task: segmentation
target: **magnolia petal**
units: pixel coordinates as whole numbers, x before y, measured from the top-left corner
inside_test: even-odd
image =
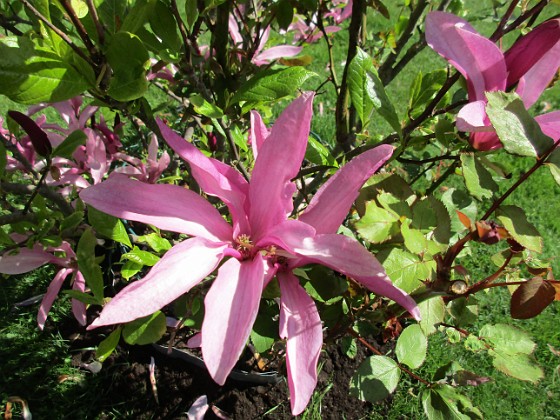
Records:
[[[161,229],[202,237],[211,240],[227,241],[232,239],[232,231],[231,227],[211,204],[194,192],[179,186],[163,184],[152,185],[133,180],[121,174],[114,173],[104,182],[81,191],[79,195],[84,202],[101,211],[117,217],[153,225]]]
[[[33,270],[45,264],[50,262],[53,257],[50,253],[44,251],[40,246],[36,246],[34,249],[24,248],[19,248],[18,253],[6,253],[0,257],[0,273],[13,275],[25,273]]]
[[[420,314],[416,303],[409,295],[393,284],[382,266],[373,255],[356,240],[347,236],[334,234],[321,234],[314,237],[308,237],[301,239],[298,243],[294,237],[286,236],[284,241],[289,242],[293,251],[303,257],[299,264],[318,263],[331,268],[356,280],[375,293],[392,299],[410,312],[416,319],[420,319]]]
[[[474,149],[482,151],[488,151],[498,149],[504,147],[495,132],[473,132],[468,140]]]
[[[323,342],[321,321],[315,304],[299,283],[298,279],[290,272],[278,272],[278,276],[281,293],[280,304],[280,338],[287,338],[286,349],[286,360],[291,408],[293,416],[300,414],[306,407],[312,395],[317,383],[317,365]]]
[[[107,155],[105,145],[100,136],[94,131],[90,129],[83,129],[87,136],[86,143],[86,163],[95,184],[100,183],[109,168],[108,169]]]
[[[298,55],[302,51],[303,47],[299,46],[279,45],[270,48],[262,52],[253,58],[253,62],[257,65],[263,65],[267,64],[271,61],[279,58],[288,57],[292,57]]]
[[[229,208],[233,221],[235,233],[239,233],[250,234],[246,209],[246,199],[248,192],[248,184],[241,174],[233,168],[215,159],[207,157],[193,145],[177,134],[163,122],[157,119],[157,123],[164,138],[171,148],[183,159],[190,164],[192,174],[203,191],[207,194],[220,198]]]
[[[560,64],[560,40],[520,79],[516,91],[521,97],[527,109],[534,104],[556,75]]]
[[[245,346],[256,318],[263,287],[264,269],[264,263],[261,254],[257,253],[252,260],[241,262],[236,259],[230,259],[222,265],[214,282],[205,299],[205,315],[201,330],[202,340],[202,352],[205,363],[211,376],[218,384],[223,385],[240,356]]]
[[[72,311],[75,318],[80,325],[84,326],[87,320],[86,317],[86,304],[76,299],[72,299]],[[73,281],[73,285],[72,289],[82,292],[85,292],[85,279],[80,271],[76,271]]]
[[[312,114],[313,93],[308,92],[303,94],[289,105],[281,114],[272,128],[270,134],[259,150],[259,156],[255,163],[249,190],[250,206],[250,218],[253,237],[257,240],[265,233],[268,228],[284,220],[293,208],[292,196],[295,191],[295,184],[290,180],[298,174],[306,149]]]
[[[516,41],[512,46],[504,55],[508,71],[508,75],[507,86],[509,87],[516,83],[553,48],[560,39],[560,19],[554,19],[545,22],[536,27],[530,32]],[[553,75],[557,69],[552,69]]]
[[[466,132],[477,132],[494,131],[492,126],[486,113],[486,101],[481,100],[468,103],[468,104],[461,108],[461,109],[457,115],[456,125],[458,130]]]
[[[540,115],[535,118],[544,134],[550,137],[556,142],[560,137],[560,111],[555,111],[546,114]]]
[[[295,254],[295,250],[305,238],[313,238],[316,234],[316,230],[310,225],[299,220],[288,219],[270,228],[264,237],[256,243],[257,248],[263,249],[271,245],[275,246],[291,253]]]
[[[252,147],[254,159],[257,159],[258,151],[268,136],[269,136],[270,132],[264,123],[261,116],[258,112],[254,110],[250,112],[250,124],[251,126],[249,134],[249,142]]]
[[[450,62],[467,80],[469,96],[470,100],[485,100],[484,91],[505,90],[506,84],[507,72],[503,53],[493,42],[479,34],[468,22],[450,13],[435,11],[428,14],[426,18],[426,40],[429,46]]]
[[[221,260],[227,244],[210,242],[202,238],[190,238],[176,245],[167,252],[153,267],[143,279],[130,284],[117,294],[103,309],[100,315],[87,329],[93,329],[101,326],[128,322],[151,314],[155,312],[187,292],[201,281],[215,269]]]
[[[209,407],[206,394],[197,398],[192,405],[187,413],[188,420],[203,420],[207,411]]]
[[[67,268],[63,268],[57,273],[49,285],[47,291],[42,300],[38,311],[37,320],[39,328],[43,330],[48,314],[58,294],[63,283],[66,278],[73,270]]]
[[[318,233],[335,233],[346,217],[353,203],[359,195],[359,190],[363,185],[392,155],[394,148],[388,145],[382,145],[365,152],[353,159],[331,177],[316,193],[308,206],[298,219],[314,227]]]

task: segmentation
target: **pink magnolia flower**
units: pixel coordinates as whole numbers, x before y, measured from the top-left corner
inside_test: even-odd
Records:
[[[128,163],[130,165],[115,169],[115,172],[126,174],[144,182],[151,183],[155,183],[159,178],[163,172],[169,166],[170,160],[170,156],[165,150],[158,160],[158,143],[156,135],[153,133],[148,148],[148,154],[146,163],[139,159],[138,158],[129,156],[123,153],[115,153],[114,158]]]
[[[205,299],[205,314],[200,337],[203,357],[211,375],[217,383],[223,384],[244,348],[256,317],[263,289],[275,275],[280,284],[280,337],[287,340],[286,353],[292,413],[296,415],[303,411],[313,393],[317,380],[317,364],[322,344],[322,326],[316,306],[293,272],[295,268],[312,263],[325,265],[356,280],[375,293],[386,296],[398,302],[418,319],[419,311],[413,299],[392,284],[379,262],[356,240],[336,233],[346,216],[362,185],[392,154],[393,148],[384,144],[353,159],[323,185],[297,220],[287,218],[293,211],[292,197],[296,189],[293,179],[297,174],[305,154],[312,113],[313,94],[305,93],[285,109],[269,132],[259,123],[252,129],[253,145],[259,151],[249,183],[234,168],[208,157],[161,122],[158,123],[163,136],[176,153],[190,164],[192,174],[205,194],[218,197],[229,207],[232,225],[228,223],[210,203],[192,191],[178,186],[144,184],[115,173],[107,181],[82,191],[80,197],[89,205],[117,217],[138,221],[191,236],[168,251],[143,279],[127,286],[110,301],[89,328],[131,321],[155,312],[187,292],[219,267],[217,275]]]
[[[463,131],[472,132],[470,140],[473,147],[479,150],[494,150],[502,146],[486,114],[485,108],[487,100],[484,92],[495,91],[505,91],[517,84],[516,90],[527,109],[533,105],[554,77],[560,65],[560,18],[546,21],[521,38],[504,54],[495,43],[479,34],[468,22],[449,13],[434,11],[426,17],[426,40],[429,46],[445,58],[466,78],[470,102],[459,111],[457,118],[457,128]],[[536,119],[545,134],[556,139],[560,136],[560,110],[536,117]]]
[[[50,247],[45,250],[40,244],[35,244],[33,248],[19,248],[17,253],[5,253],[0,258],[0,273],[12,275],[27,273],[49,263],[55,264],[61,268],[55,275],[48,288],[46,293],[43,298],[38,311],[37,320],[40,329],[43,329],[49,312],[64,282],[68,276],[72,275],[72,289],[85,292],[85,280],[82,274],[77,268],[76,256],[69,243],[63,241],[61,245],[57,247]],[[76,299],[72,299],[72,310],[75,318],[81,325],[85,325],[86,321],[86,308],[84,303]],[[20,235],[16,235],[15,240],[26,240]],[[63,253],[65,257],[57,257],[54,253]]]

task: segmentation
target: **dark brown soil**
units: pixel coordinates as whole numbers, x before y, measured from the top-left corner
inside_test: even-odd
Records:
[[[194,401],[201,395],[207,395],[209,404],[218,408],[227,416],[234,419],[255,419],[266,417],[277,419],[291,419],[288,388],[284,379],[278,383],[261,385],[228,379],[224,386],[217,385],[203,369],[183,360],[172,358],[159,352],[151,346],[119,346],[117,352],[104,362],[102,371],[96,374],[101,383],[103,395],[98,403],[111,415],[101,415],[102,419],[113,418],[115,406],[124,417],[143,419],[186,419],[188,410]],[[360,419],[371,409],[371,404],[362,402],[350,396],[348,392],[350,378],[366,355],[361,349],[354,360],[343,355],[338,345],[332,344],[323,351],[320,361],[322,367],[318,380],[317,391],[323,391],[332,383],[333,385],[320,402],[321,419]],[[152,356],[155,360],[155,374],[157,387],[158,401],[157,403],[149,380],[149,364]],[[89,362],[93,356],[92,352],[85,351],[74,354],[74,364],[78,365]],[[81,337],[72,343],[73,348],[84,348],[85,343]],[[209,409],[205,419],[218,418]]]

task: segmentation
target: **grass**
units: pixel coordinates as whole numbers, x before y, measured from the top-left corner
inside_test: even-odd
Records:
[[[14,276],[0,280],[0,401],[6,401],[9,396],[17,395],[28,400],[35,418],[92,418],[104,415],[110,418],[126,417],[126,407],[99,408],[99,398],[105,390],[100,387],[95,377],[73,366],[68,344],[56,330],[39,331],[36,326],[36,306],[13,309],[14,303],[44,291],[54,273],[49,269],[41,269],[27,276]],[[556,302],[536,318],[524,321],[512,320],[509,314],[509,293],[505,290],[492,290],[479,296],[480,317],[469,330],[475,333],[485,324],[505,323],[517,326],[530,333],[537,345],[534,355],[536,360],[544,368],[545,378],[536,385],[511,378],[493,369],[489,355],[469,352],[461,343],[450,345],[443,333],[436,333],[430,339],[428,359],[418,372],[422,377],[431,378],[437,368],[450,361],[458,361],[465,369],[493,378],[492,382],[465,390],[473,403],[481,409],[487,419],[558,419],[560,411],[560,358],[551,352],[548,345],[560,350],[560,330],[557,323],[560,307]],[[528,218],[543,235],[545,246],[543,257],[553,259],[553,268],[557,276],[560,271],[560,243],[557,239],[560,232],[560,220],[557,216],[560,205],[560,189],[543,167],[515,192],[506,203],[526,208]],[[390,403],[382,403],[364,416],[373,419],[395,419],[424,417],[418,397],[418,383],[404,376]],[[396,99],[407,97],[411,82],[418,71],[426,72],[442,66],[443,62],[432,50],[425,49],[402,74],[389,85],[388,93],[395,101],[399,115],[404,116],[406,102]],[[313,129],[323,139],[333,144],[335,92],[329,86],[315,101],[323,102],[324,114],[313,116]],[[487,36],[497,24],[491,16],[491,2],[468,1],[466,6],[476,13],[472,23]],[[477,246],[474,250],[476,257],[465,262],[473,277],[481,278],[496,269],[488,262],[493,248]],[[319,43],[305,48],[304,52],[315,57],[311,69],[323,78],[329,76],[324,64],[328,61],[324,44]],[[345,59],[344,45],[345,31],[335,34],[335,62],[338,75],[342,76],[342,64]],[[513,179],[528,168],[529,160],[501,155],[499,160],[513,170]],[[63,298],[54,307],[50,315],[52,325],[69,316],[69,301]],[[370,28],[370,32],[392,26],[398,14],[398,4],[392,3],[392,21],[377,17]],[[327,388],[316,393],[308,410],[309,418],[320,418],[320,403]],[[548,102],[554,110],[560,106],[559,85],[543,95],[542,102]],[[25,110],[3,97],[0,103],[0,116],[9,109]],[[389,128],[380,120],[375,120],[372,132],[382,134]]]

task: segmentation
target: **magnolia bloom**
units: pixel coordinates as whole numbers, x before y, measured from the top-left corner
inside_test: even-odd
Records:
[[[0,258],[0,273],[14,275],[26,273],[34,270],[46,264],[52,263],[62,268],[55,275],[48,288],[43,298],[38,311],[37,320],[40,329],[43,329],[49,312],[65,280],[68,276],[72,275],[73,290],[85,292],[85,280],[82,274],[77,268],[76,256],[69,243],[63,241],[61,245],[57,247],[50,247],[45,250],[40,244],[35,244],[32,249],[26,248],[19,248],[16,253],[5,253]],[[72,310],[76,319],[81,325],[85,325],[86,321],[86,308],[84,303],[76,299],[72,299]],[[25,237],[18,235],[13,235],[13,239],[19,241],[25,240]],[[65,257],[57,257],[55,253],[64,253]]]
[[[208,157],[161,122],[158,123],[163,136],[172,149],[190,165],[192,175],[206,194],[220,198],[229,208],[232,225],[228,223],[211,204],[193,191],[174,185],[148,185],[114,173],[107,181],[82,191],[79,196],[89,205],[120,218],[138,221],[191,236],[168,251],[143,279],[127,286],[108,303],[90,328],[131,321],[155,312],[190,290],[218,268],[217,275],[205,298],[205,314],[200,337],[203,357],[211,375],[217,383],[223,384],[244,349],[257,314],[263,288],[276,276],[280,287],[280,337],[287,339],[286,354],[292,413],[296,415],[303,411],[313,393],[317,380],[317,364],[322,344],[322,326],[316,306],[292,271],[296,268],[308,264],[322,264],[354,279],[375,293],[391,298],[407,309],[414,317],[419,318],[419,311],[413,299],[392,284],[379,262],[356,240],[336,233],[346,216],[362,185],[392,155],[393,147],[385,145],[367,151],[351,161],[328,180],[319,190],[297,220],[287,218],[293,211],[292,197],[296,189],[293,179],[299,171],[306,149],[312,114],[312,94],[306,92],[285,109],[269,132],[257,113],[252,114],[251,145],[258,153],[249,183],[234,168]]]
[[[468,89],[469,103],[460,110],[457,117],[457,126],[460,131],[472,132],[470,142],[475,149],[482,150],[498,149],[502,146],[486,114],[485,108],[487,101],[484,92],[508,90],[517,84],[516,91],[520,96],[526,108],[531,107],[553,79],[560,65],[560,19],[549,20],[539,25],[526,35],[517,40],[507,52],[503,53],[495,43],[479,34],[468,22],[451,14],[437,11],[429,14],[426,19],[426,40],[429,46],[450,62],[466,79]],[[560,111],[556,111],[535,118],[545,134],[556,139],[560,136]]]
[[[123,167],[117,168],[115,172],[127,174],[141,181],[149,183],[155,183],[170,164],[170,156],[165,150],[158,160],[158,143],[156,135],[152,134],[150,142],[148,146],[148,154],[146,163],[139,159],[138,158],[129,156],[123,153],[116,153],[114,156],[115,159],[121,160],[129,164]]]

